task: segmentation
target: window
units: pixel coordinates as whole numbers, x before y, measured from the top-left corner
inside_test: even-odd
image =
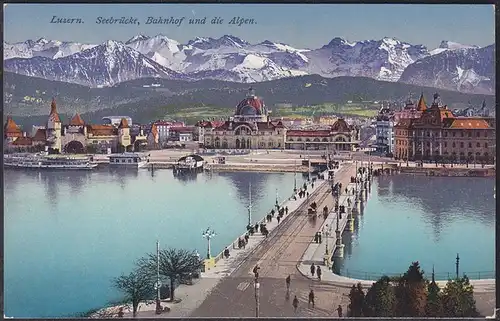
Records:
[[[488,137],[488,133],[486,131],[484,134],[484,137]]]
[[[456,143],[454,141],[452,144],[453,149],[454,148],[456,147]]]
[[[444,146],[446,149],[447,145],[447,142],[444,142]]]
[[[484,146],[486,148],[488,148],[488,143],[485,143]]]
[[[462,141],[460,144],[460,148],[464,148],[464,144]]]
[[[128,159],[128,163],[132,163],[132,160],[130,159]]]
[[[455,137],[456,133],[454,132],[453,131],[452,136]]]
[[[480,132],[478,132],[480,131],[476,132],[476,137],[480,137]]]
[[[134,158],[134,163],[137,163],[138,161],[138,159],[136,158]]]
[[[448,136],[448,132],[445,131],[444,133],[444,137],[447,137]]]
[[[478,147],[480,147],[480,143],[478,142],[477,141],[476,147],[480,148]]]
[[[470,148],[472,148],[472,143],[470,141],[468,144],[469,149]]]
[[[472,132],[469,131],[468,133],[468,137],[472,137]]]
[[[464,137],[464,133],[465,132],[461,131],[461,137]]]

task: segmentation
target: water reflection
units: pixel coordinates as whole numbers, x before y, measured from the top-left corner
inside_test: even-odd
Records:
[[[439,239],[440,234],[444,227],[451,221],[465,218],[481,222],[488,225],[494,224],[495,218],[489,207],[494,201],[493,195],[494,179],[473,177],[434,177],[430,179],[424,176],[413,176],[398,175],[394,176],[383,176],[378,178],[378,194],[382,199],[386,197],[388,202],[402,202],[419,206],[423,209],[424,217],[425,221],[433,227],[435,237]],[[407,184],[410,178],[412,184]]]

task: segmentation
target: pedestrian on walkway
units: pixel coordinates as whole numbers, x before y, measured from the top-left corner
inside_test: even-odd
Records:
[[[343,317],[342,308],[340,304],[337,309],[338,314],[339,318],[342,318]]]
[[[314,298],[314,293],[312,289],[311,290],[309,293],[309,299],[308,304],[309,308],[312,303],[312,305],[313,309],[315,305]]]
[[[316,273],[319,281],[321,281],[322,270],[321,269],[319,265],[317,267]]]
[[[290,288],[291,277],[289,274],[286,279],[286,283],[287,291],[288,292]]]
[[[314,263],[312,263],[310,268],[311,274],[314,278],[316,268],[315,267]]]
[[[279,225],[281,217],[281,216],[277,216],[277,221]]]
[[[299,302],[297,297],[295,294],[292,304],[294,308],[294,312],[297,312],[298,304]]]
[[[285,210],[286,215],[288,215],[288,208],[286,205]]]
[[[223,254],[226,259],[228,259],[230,255],[229,251],[230,250],[226,247],[224,250]]]

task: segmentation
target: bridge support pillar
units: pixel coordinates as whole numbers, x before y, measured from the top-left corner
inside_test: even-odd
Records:
[[[359,196],[356,196],[354,203],[353,202],[352,214],[358,215],[360,213],[359,204],[359,199],[358,201]]]
[[[336,249],[334,255],[334,257],[338,258],[342,258],[344,255],[344,244],[342,244],[341,233],[339,230],[336,230]]]
[[[347,222],[347,228],[349,232],[353,232],[354,230],[354,218],[352,214],[353,213],[349,214]]]

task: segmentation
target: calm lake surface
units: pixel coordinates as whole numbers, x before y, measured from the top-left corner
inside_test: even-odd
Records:
[[[375,178],[364,212],[357,221],[353,235],[344,234],[345,258],[337,261],[337,266],[343,275],[361,279],[376,279],[384,274],[395,275],[405,272],[412,261],[418,261],[430,278],[434,266],[436,278],[444,280],[454,276],[457,253],[459,253],[459,274],[466,273],[471,279],[484,278],[495,278],[495,219],[494,178],[432,177],[399,175]]]
[[[199,174],[195,180],[181,180],[174,178],[170,170],[156,170],[153,177],[147,170],[113,172],[106,170],[91,172],[42,172],[5,170],[4,175],[4,221],[5,315],[17,317],[62,317],[97,308],[120,298],[120,294],[111,286],[111,279],[131,270],[135,261],[146,253],[155,251],[157,238],[162,248],[169,247],[198,250],[202,256],[206,254],[206,242],[200,234],[209,226],[218,233],[212,243],[212,255],[216,254],[243,232],[247,222],[248,186],[251,181],[254,219],[263,217],[274,205],[277,187],[280,200],[289,197],[293,189],[294,174],[264,173],[239,173]],[[437,274],[455,271],[456,252],[460,253],[460,270],[465,272],[494,271],[494,240],[495,208],[493,194],[494,179],[393,176],[376,179],[367,205],[353,235],[344,235],[346,258],[336,263],[343,274],[348,273],[354,277],[363,278],[404,271],[411,261],[418,260],[429,273],[434,265]],[[298,185],[303,182],[301,175],[297,175]]]

